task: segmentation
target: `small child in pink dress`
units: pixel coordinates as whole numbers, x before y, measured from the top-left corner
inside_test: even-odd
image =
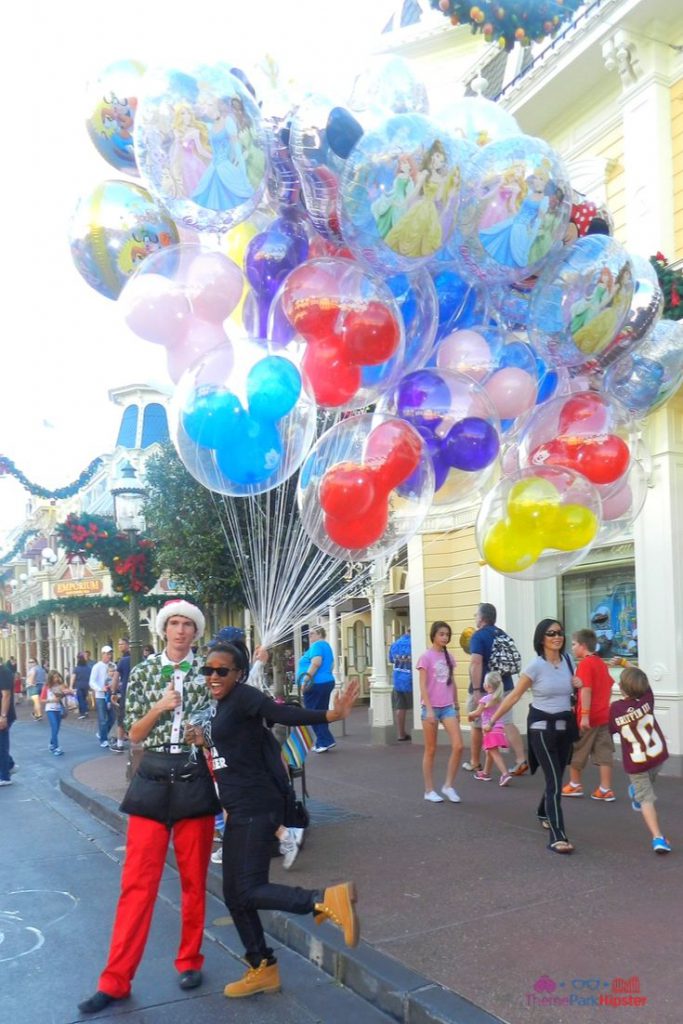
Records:
[[[493,763],[497,767],[501,774],[499,785],[503,787],[508,785],[512,776],[508,773],[500,749],[507,749],[507,743],[504,728],[501,722],[496,722],[490,731],[483,731],[483,747],[486,753],[484,769],[474,773],[474,778],[480,781],[491,781],[492,777],[491,772]],[[499,706],[504,696],[503,678],[499,672],[491,671],[485,675],[483,686],[486,695],[480,699],[477,709],[468,715],[468,720],[472,721],[481,717],[482,726],[488,725],[491,718]]]

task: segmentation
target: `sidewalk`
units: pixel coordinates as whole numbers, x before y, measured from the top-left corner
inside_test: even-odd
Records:
[[[603,805],[586,798],[566,802],[567,829],[578,850],[572,857],[559,857],[546,851],[545,835],[534,820],[542,778],[524,776],[502,791],[496,783],[480,783],[463,771],[455,782],[463,803],[431,805],[422,800],[421,746],[409,743],[385,747],[371,746],[366,708],[357,708],[346,724],[346,736],[337,725],[337,748],[323,755],[310,755],[306,766],[312,822],[304,849],[289,873],[274,861],[272,878],[309,888],[350,876],[358,883],[362,941],[357,951],[347,952],[304,919],[268,914],[269,933],[327,968],[340,981],[405,1023],[486,1024],[492,1014],[512,1024],[583,1024],[604,1020],[615,999],[623,1000],[620,1016],[636,1023],[678,1024],[682,1020],[679,947],[683,938],[682,892],[683,876],[683,787],[677,778],[660,778],[658,812],[675,851],[664,858],[651,853],[646,829],[626,798],[624,775],[615,770],[616,803]],[[117,807],[125,788],[125,757],[94,747],[94,718],[81,722],[69,715],[62,733],[76,729],[93,734],[93,758],[74,767],[72,782],[64,775],[61,788],[115,827],[123,827]],[[220,895],[220,869],[211,865],[209,888]],[[587,793],[597,784],[593,768],[585,774]],[[437,753],[437,771],[445,769],[446,750]]]

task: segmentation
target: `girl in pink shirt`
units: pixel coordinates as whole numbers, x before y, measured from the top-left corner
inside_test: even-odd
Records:
[[[433,771],[439,722],[443,725],[451,740],[451,751],[447,766],[446,779],[441,792],[450,802],[459,803],[460,798],[453,786],[462,755],[463,743],[458,719],[459,709],[454,681],[455,661],[446,648],[451,640],[451,629],[447,622],[437,621],[432,624],[430,631],[431,648],[422,654],[417,663],[421,700],[421,715],[424,737],[423,773],[425,789],[425,800],[434,803],[443,802],[443,797],[434,790]]]

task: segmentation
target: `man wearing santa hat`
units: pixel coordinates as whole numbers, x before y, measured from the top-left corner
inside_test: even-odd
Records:
[[[204,632],[205,620],[201,610],[186,600],[168,601],[157,614],[156,629],[165,642],[165,649],[135,667],[129,676],[124,725],[132,742],[144,745],[144,754],[121,807],[129,816],[124,866],[108,961],[99,979],[97,992],[78,1006],[81,1013],[97,1013],[115,1001],[127,998],[145,947],[169,842],[172,837],[182,890],[180,943],[175,963],[180,988],[191,989],[201,984],[203,959],[201,952],[205,914],[206,877],[212,845],[215,813],[220,809],[205,760],[182,741],[186,724],[208,708],[209,696],[201,670],[202,662],[191,649]]]

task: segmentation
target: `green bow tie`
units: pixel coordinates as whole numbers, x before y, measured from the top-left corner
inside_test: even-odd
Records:
[[[191,663],[187,661],[184,661],[175,665],[164,665],[161,671],[162,679],[168,681],[173,675],[176,670],[181,670],[185,674],[191,669]]]

